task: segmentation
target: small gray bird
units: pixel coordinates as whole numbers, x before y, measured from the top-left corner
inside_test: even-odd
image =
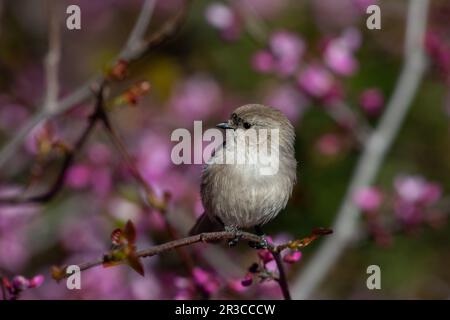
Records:
[[[286,206],[296,180],[296,161],[294,151],[295,132],[293,126],[284,114],[276,109],[258,104],[249,104],[237,108],[232,114],[228,122],[216,126],[227,130],[226,142],[217,149],[203,169],[201,184],[201,197],[205,211],[190,231],[190,235],[206,232],[224,230],[239,230],[243,228],[259,227],[273,219]],[[261,145],[268,144],[268,150],[278,157],[278,166],[274,174],[263,174],[262,168],[268,166],[261,161],[229,164],[215,161],[229,152],[233,154],[230,145],[234,148],[234,152],[243,151],[237,149],[241,145],[230,143],[229,136],[237,140],[235,132],[247,133],[250,129],[260,133],[260,129],[267,132],[267,138],[252,140],[247,139],[243,152],[247,161],[259,157],[264,158],[267,153]],[[274,133],[278,132],[278,142],[275,138]]]

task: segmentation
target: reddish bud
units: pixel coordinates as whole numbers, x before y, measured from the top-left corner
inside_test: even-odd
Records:
[[[29,287],[29,280],[22,276],[15,276],[12,281],[12,287],[17,290],[21,291]]]
[[[149,82],[147,81],[142,81],[136,84],[135,84],[131,87],[124,93],[123,98],[128,104],[135,105],[137,104],[139,98],[149,92],[151,87]]]
[[[293,251],[291,252],[290,252],[283,257],[283,261],[287,263],[292,264],[299,261],[301,259],[302,255],[303,254],[299,251]]]
[[[118,228],[114,230],[113,231],[111,234],[111,241],[114,246],[118,246],[122,244],[122,230],[119,228]]]
[[[113,66],[108,75],[110,79],[115,80],[122,80],[126,77],[128,69],[128,62],[122,59],[118,61],[117,62],[114,66]]]
[[[36,275],[38,276],[34,276],[31,280],[30,278],[29,284],[29,288],[35,288],[40,286],[44,281],[44,276],[42,275]]]
[[[261,249],[263,250],[258,250],[258,255],[259,257],[263,262],[265,264],[273,260],[274,258],[272,254],[269,250],[265,249]]]
[[[245,277],[241,282],[242,286],[247,287],[251,285],[253,281],[253,278],[251,273],[248,273]]]

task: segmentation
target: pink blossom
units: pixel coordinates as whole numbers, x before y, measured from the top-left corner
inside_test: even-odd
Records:
[[[251,64],[253,69],[258,72],[263,73],[265,73],[272,72],[274,68],[275,62],[274,58],[270,52],[266,50],[261,50],[257,52],[252,56]]]
[[[426,188],[426,189],[423,195],[422,200],[425,204],[429,205],[434,203],[440,199],[442,195],[442,188],[439,184],[435,183],[427,183]]]
[[[427,182],[423,177],[419,176],[400,176],[395,179],[394,184],[395,189],[399,197],[403,200],[407,202],[412,203],[418,202],[422,200],[426,192],[427,186]]]
[[[190,287],[191,285],[191,280],[185,277],[176,276],[174,279],[174,284],[177,289],[186,289]]]
[[[416,225],[423,221],[423,209],[413,203],[400,199],[396,199],[394,206],[394,212],[396,217],[406,225]]]
[[[307,107],[308,102],[306,98],[297,90],[292,86],[288,85],[284,85],[278,87],[274,90],[269,93],[265,100],[266,104],[274,107],[280,110],[288,117],[291,122],[296,123]]]
[[[384,97],[382,93],[379,89],[375,88],[371,88],[363,91],[360,96],[359,101],[360,105],[367,114],[373,116],[379,114],[384,104]]]
[[[84,188],[88,185],[91,178],[91,173],[92,173],[91,169],[88,165],[82,164],[76,164],[74,165],[73,165],[67,170],[65,180],[66,184],[70,187],[77,189]]]
[[[204,284],[209,281],[210,277],[210,274],[203,269],[199,267],[195,267],[192,272],[193,276],[195,281],[200,284]]]
[[[215,2],[208,6],[205,12],[205,16],[208,23],[218,30],[219,30],[221,35],[223,39],[231,41],[236,39],[239,37],[242,28],[240,20],[236,12],[231,8],[223,3]]]
[[[395,214],[401,221],[407,225],[416,225],[423,221],[426,210],[426,206],[430,206],[440,199],[442,191],[440,185],[426,181],[422,176],[399,176],[394,181],[394,186],[397,194],[397,198],[395,201]]]
[[[445,77],[449,76],[450,70],[450,48],[448,45],[441,37],[438,33],[431,31],[427,33],[425,41],[425,47],[428,53],[435,64],[439,69],[440,73]]]
[[[302,253],[299,251],[293,251],[288,253],[283,256],[283,261],[287,263],[292,264],[299,261],[302,257]]]
[[[265,269],[269,271],[270,272],[274,273],[278,273],[278,268],[275,260],[272,260],[264,264]]]
[[[298,78],[298,83],[300,87],[307,93],[312,96],[316,98],[322,98],[329,94],[333,87],[334,80],[332,76],[329,71],[322,66],[318,64],[311,64],[304,69],[300,74]]]
[[[265,264],[273,260],[274,258],[271,252],[267,249],[260,249],[262,250],[258,250],[258,255],[259,257]]]
[[[243,287],[247,287],[251,285],[253,281],[253,275],[251,273],[247,273],[243,280],[242,279],[241,283]]]
[[[234,14],[230,7],[222,3],[214,2],[208,6],[205,13],[206,19],[210,25],[220,30],[224,30],[231,27],[235,19]]]
[[[347,42],[342,39],[338,38],[330,41],[327,46],[324,55],[324,59],[329,68],[336,73],[343,76],[348,76],[353,75],[356,71],[358,67],[358,61],[354,58],[353,53]]]
[[[144,179],[153,185],[154,180],[164,179],[169,168],[172,162],[170,156],[171,153],[170,140],[161,136],[154,132],[145,132],[142,138],[139,142],[137,154],[137,166]]]
[[[279,74],[283,76],[287,76],[291,75],[298,69],[301,57],[303,54],[305,47],[303,40],[298,37],[297,35],[287,31],[279,31],[272,34],[270,40],[270,49],[274,57],[275,61],[275,71]]]
[[[379,189],[374,187],[365,187],[358,190],[354,195],[353,199],[356,205],[362,210],[368,212],[373,212],[379,209],[383,199],[383,195]]]
[[[195,267],[192,272],[194,280],[197,284],[201,285],[206,292],[210,294],[217,292],[220,286],[220,284],[213,274],[212,274],[201,268],[197,267]]]
[[[244,286],[243,284],[243,280],[239,279],[233,279],[229,281],[228,282],[228,287],[232,290],[238,293],[240,293],[246,291],[248,286]]]
[[[29,288],[35,288],[41,286],[45,279],[43,275],[37,275],[30,279],[29,284]]]
[[[21,291],[29,287],[29,280],[24,277],[19,275],[20,276],[15,276],[12,281],[12,284],[14,288]]]
[[[209,117],[217,111],[222,95],[221,90],[217,82],[209,76],[202,74],[197,74],[190,77],[181,83],[179,83],[176,87],[170,103],[173,109],[180,119],[187,123],[191,124],[195,120],[201,120]]]

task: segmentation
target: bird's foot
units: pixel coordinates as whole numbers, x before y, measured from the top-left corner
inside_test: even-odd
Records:
[[[261,240],[258,242],[253,241],[249,241],[248,244],[251,248],[258,249],[267,249],[268,247],[268,242],[265,235],[263,234],[261,235],[260,236]]]
[[[242,237],[242,234],[240,230],[235,226],[225,226],[225,231],[234,233],[234,238],[229,240],[227,244],[231,247],[235,247]]]

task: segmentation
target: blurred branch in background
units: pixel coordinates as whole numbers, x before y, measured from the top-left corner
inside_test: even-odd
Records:
[[[144,44],[143,40],[151,20],[156,2],[156,0],[145,0],[143,5],[139,16],[133,29],[130,34],[126,44],[119,56],[122,59],[128,60],[128,59],[132,58],[132,54],[140,49]]]
[[[352,200],[353,195],[359,188],[371,185],[374,181],[388,151],[397,135],[417,90],[426,66],[426,62],[423,44],[425,31],[427,23],[428,0],[410,0],[407,14],[404,53],[404,63],[393,94],[381,119],[378,126],[369,137],[350,182],[348,189],[336,217],[333,228],[335,235],[331,238],[326,240],[319,249],[307,263],[303,272],[297,276],[292,285],[292,291],[294,299],[305,299],[311,296],[327,275],[330,269],[337,263],[338,259],[354,238],[357,231],[357,224],[360,212]]]
[[[44,108],[47,112],[51,113],[56,111],[59,92],[59,82],[58,78],[59,72],[59,65],[61,54],[61,41],[60,22],[58,6],[59,2],[52,0],[47,0],[48,22],[48,51],[45,60],[46,88],[46,93],[45,97]]]
[[[184,5],[173,18],[168,20],[155,35],[146,40],[145,33],[150,22],[154,6],[155,0],[145,0],[136,23],[132,30],[124,48],[118,56],[116,60],[120,60],[126,58],[128,62],[132,62],[142,57],[151,49],[155,48],[174,36],[180,28],[186,14],[190,1],[186,1]],[[3,167],[23,142],[34,127],[42,121],[63,113],[69,110],[73,107],[89,99],[91,95],[91,85],[103,81],[104,75],[98,75],[58,102],[51,112],[45,108],[41,107],[37,113],[4,145],[0,151],[0,168]]]

